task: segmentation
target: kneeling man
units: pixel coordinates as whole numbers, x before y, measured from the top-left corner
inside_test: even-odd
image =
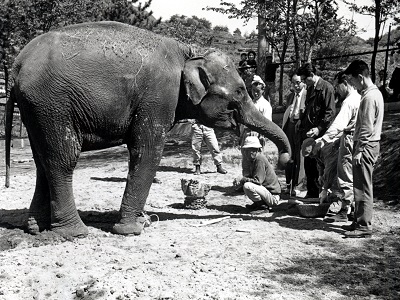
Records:
[[[253,210],[259,210],[263,209],[268,210],[272,207],[279,204],[281,191],[281,187],[273,167],[266,156],[261,151],[262,147],[257,136],[247,136],[242,147],[244,151],[244,155],[246,155],[250,161],[250,173],[249,177],[242,177],[240,182],[243,186],[244,192],[248,198],[254,202],[252,205],[246,205],[247,208]]]

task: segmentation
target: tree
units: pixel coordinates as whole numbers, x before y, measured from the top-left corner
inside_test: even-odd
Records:
[[[347,0],[343,0],[343,2],[349,5],[350,10],[360,14],[365,15],[373,16],[375,20],[375,31],[373,43],[373,52],[371,60],[371,76],[373,81],[375,81],[375,69],[376,59],[379,42],[382,37],[381,33],[381,29],[391,18],[395,23],[400,24],[400,2],[397,0],[370,0],[371,5],[365,5],[359,6],[355,3],[351,3]]]
[[[265,55],[266,49],[271,49],[279,58],[281,65],[279,89],[279,104],[283,103],[283,76],[284,70],[282,65],[285,61],[289,46],[293,43],[295,54],[296,68],[302,60],[311,60],[314,52],[323,45],[327,45],[332,36],[337,36],[343,33],[342,28],[347,23],[342,19],[337,17],[336,12],[338,8],[334,0],[244,0],[240,2],[241,8],[232,3],[220,1],[221,7],[208,7],[205,9],[227,14],[233,18],[241,18],[245,23],[251,18],[258,17],[258,63],[261,67],[259,71],[259,75],[264,76]]]
[[[202,48],[210,45],[212,41],[213,37],[211,27],[211,23],[205,19],[200,19],[194,16],[190,18],[183,15],[173,15],[168,21],[162,22],[153,29],[154,32],[170,37],[174,38],[181,42],[192,45],[192,46]]]
[[[225,32],[229,32],[229,28],[226,26],[220,26],[218,25],[214,27],[213,30],[216,31]]]

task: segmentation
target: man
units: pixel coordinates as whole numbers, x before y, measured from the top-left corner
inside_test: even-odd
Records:
[[[265,89],[265,84],[259,75],[254,75],[252,83],[252,88],[253,102],[256,107],[261,113],[265,117],[272,122],[272,107],[268,101],[263,97],[264,87]],[[242,147],[247,136],[255,136],[259,138],[262,145],[264,148],[266,143],[266,139],[258,133],[254,131],[252,131],[248,128],[242,125],[241,130],[240,140],[240,144]],[[247,157],[244,156],[242,150],[242,175],[245,176],[249,175],[250,166],[250,162]]]
[[[335,142],[339,139],[339,149],[337,159],[337,169],[338,187],[342,195],[341,200],[342,206],[339,212],[335,216],[323,219],[327,222],[347,222],[351,211],[351,206],[354,205],[352,161],[353,139],[354,128],[360,103],[361,96],[350,83],[342,70],[335,77],[336,87],[335,89],[339,99],[342,104],[339,112],[325,134],[320,138],[316,140],[317,144],[317,148],[324,148],[328,144]],[[327,188],[323,187],[321,198],[321,202],[324,202],[327,197]]]
[[[246,208],[253,210],[269,210],[270,208],[279,204],[281,189],[279,181],[273,167],[265,155],[261,153],[261,145],[258,138],[255,136],[247,136],[242,147],[244,151],[244,155],[250,159],[250,172],[248,176],[243,176],[240,181],[243,186],[244,194],[254,203],[250,205],[246,205]]]
[[[300,114],[300,121],[297,126],[300,134],[301,141],[304,141],[307,137],[311,137],[315,139],[320,137],[324,134],[334,118],[335,114],[335,100],[334,89],[332,85],[320,77],[316,75],[316,68],[310,63],[306,63],[301,67],[300,67],[297,73],[301,78],[303,82],[307,85],[307,94],[305,102],[305,108],[304,112]],[[317,184],[318,176],[317,161],[313,158],[309,156],[304,158],[304,164],[305,174],[307,178],[307,198],[315,198],[319,197],[319,189]]]
[[[272,54],[268,53],[267,52],[266,59],[265,80],[266,85],[265,92],[264,94],[267,100],[271,103],[275,103],[275,98],[276,88],[275,84],[276,76],[276,71],[280,65],[273,62],[273,58]]]
[[[283,130],[287,136],[292,150],[292,155],[290,160],[285,169],[285,173],[288,195],[295,195],[294,187],[298,184],[301,160],[300,155],[300,147],[301,147],[299,134],[296,129],[296,125],[299,121],[300,111],[304,111],[304,105],[307,93],[305,87],[305,85],[297,74],[293,74],[291,81],[293,91],[288,96],[286,101],[287,105],[287,108],[284,114],[283,121]]]
[[[353,157],[353,169],[355,210],[353,223],[349,226],[341,226],[347,231],[343,234],[348,238],[370,237],[372,233],[373,197],[373,185],[372,178],[374,166],[378,157],[380,149],[380,139],[382,128],[384,109],[383,97],[377,86],[372,82],[368,65],[363,60],[354,60],[345,71],[345,74],[350,75],[349,80],[361,94],[361,100],[358,112],[353,138],[354,142]]]
[[[222,166],[222,155],[219,148],[217,139],[214,130],[211,128],[201,124],[196,120],[192,120],[192,131],[191,142],[193,153],[193,163],[195,166],[195,175],[200,175],[201,171],[200,166],[202,161],[201,150],[203,140],[205,141],[217,168],[217,172],[221,174],[226,174],[227,172]]]

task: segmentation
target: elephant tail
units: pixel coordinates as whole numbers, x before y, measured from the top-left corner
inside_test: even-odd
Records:
[[[5,161],[6,159],[6,176],[5,187],[9,188],[10,184],[10,160],[11,142],[12,128],[14,109],[15,101],[15,97],[14,88],[12,88],[10,94],[10,95],[7,100],[5,110],[6,111],[5,118],[5,140],[6,152],[6,156]]]

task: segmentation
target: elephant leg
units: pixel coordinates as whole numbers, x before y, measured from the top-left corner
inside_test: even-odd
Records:
[[[51,221],[50,193],[47,178],[43,167],[38,154],[34,145],[33,141],[30,142],[34,160],[36,165],[36,185],[34,194],[29,210],[29,215],[27,223],[27,231],[32,234],[37,234],[41,231],[50,229]]]
[[[132,234],[139,235],[143,229],[145,219],[142,215],[143,209],[147,199],[152,182],[156,174],[157,169],[161,159],[167,130],[167,126],[149,124],[145,122],[135,122],[138,126],[134,127],[132,138],[128,143],[128,147],[130,154],[130,158],[129,169],[125,191],[123,197],[120,211],[121,215],[121,221],[113,226],[113,231],[118,234]],[[145,120],[151,119],[147,117]]]
[[[52,126],[39,126],[35,124],[30,124],[28,119],[27,128],[31,128],[29,134],[32,138],[38,168],[37,189],[30,210],[31,214],[34,216],[40,215],[40,211],[47,213],[50,206],[50,226],[51,230],[64,236],[77,237],[88,235],[88,230],[80,218],[75,205],[72,186],[73,172],[75,167],[80,153],[81,147],[78,136],[75,131],[72,130],[73,126],[69,125],[68,120],[61,119],[51,119]],[[42,193],[50,196],[48,205]],[[47,187],[44,185],[47,181]]]

